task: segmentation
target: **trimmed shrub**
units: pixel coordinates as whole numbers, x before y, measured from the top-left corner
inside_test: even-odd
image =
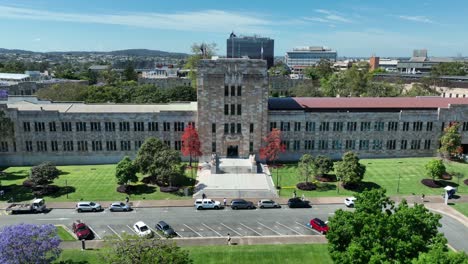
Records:
[[[35,187],[33,190],[33,195],[37,197],[39,197],[56,193],[57,192],[60,190],[60,187],[56,185],[49,185],[45,187]]]
[[[316,190],[317,188],[317,187],[314,183],[308,182],[301,182],[297,184],[296,187],[301,190],[307,191]]]

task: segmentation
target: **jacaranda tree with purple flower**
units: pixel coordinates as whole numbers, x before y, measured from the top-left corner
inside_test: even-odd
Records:
[[[57,228],[51,224],[45,225],[21,224],[18,225],[6,226],[0,229],[0,263],[7,264],[43,264],[50,263],[57,259],[61,255],[61,250],[59,247],[61,240],[57,233]]]

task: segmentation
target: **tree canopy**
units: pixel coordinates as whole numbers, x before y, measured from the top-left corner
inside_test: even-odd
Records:
[[[45,162],[31,168],[30,173],[29,179],[36,185],[39,186],[45,186],[51,183],[55,179],[59,177],[60,172],[52,163],[48,162]]]
[[[273,128],[264,139],[264,145],[260,150],[260,155],[261,159],[265,159],[267,162],[271,161],[275,162],[278,158],[280,153],[284,152],[286,147],[282,142],[281,139],[281,132],[278,128]]]
[[[362,180],[364,176],[366,169],[365,165],[359,163],[359,159],[357,155],[353,152],[346,152],[343,156],[342,161],[336,162],[336,166],[335,168],[336,172],[336,176],[340,178],[344,186],[351,186],[359,184]]]
[[[190,157],[190,161],[189,165],[192,166],[192,158],[196,158],[202,155],[201,149],[200,151],[201,146],[197,130],[196,129],[192,124],[189,124],[184,130],[184,132],[181,139],[182,139],[182,153],[184,156],[188,156]]]
[[[431,176],[434,181],[436,179],[434,178],[439,178],[443,176],[446,172],[446,168],[442,160],[438,159],[434,159],[432,160],[431,160],[425,165],[426,173],[430,178]]]
[[[138,177],[136,175],[137,171],[136,167],[128,156],[126,156],[117,164],[116,169],[116,175],[117,182],[119,185],[126,184],[129,182],[136,182],[138,181]]]
[[[457,122],[449,124],[444,130],[444,132],[440,139],[441,148],[440,146],[439,151],[441,153],[443,157],[451,159],[452,158],[456,155],[459,154],[461,146],[461,136],[459,130],[460,125]]]
[[[431,68],[431,74],[435,76],[449,75],[456,76],[464,76],[468,74],[468,63],[464,62],[443,62]]]
[[[310,177],[314,175],[315,175],[316,168],[313,155],[308,154],[304,154],[300,159],[298,165],[298,169],[302,176],[305,182],[310,182]]]

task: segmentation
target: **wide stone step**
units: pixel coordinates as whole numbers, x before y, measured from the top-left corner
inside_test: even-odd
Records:
[[[202,198],[203,193],[209,198],[226,198],[230,199],[237,198],[276,198],[279,196],[275,192],[265,189],[254,190],[252,189],[247,190],[243,189],[236,190],[234,189],[202,189],[193,195],[193,198]]]

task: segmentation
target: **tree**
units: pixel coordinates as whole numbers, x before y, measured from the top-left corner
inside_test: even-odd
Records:
[[[14,132],[14,124],[10,118],[6,116],[5,110],[3,110],[3,106],[0,106],[0,134],[6,137],[13,136]]]
[[[315,174],[316,168],[314,161],[314,157],[312,155],[308,154],[304,154],[300,159],[298,165],[298,167],[299,171],[303,177],[305,182],[310,182],[310,177]]]
[[[322,176],[326,174],[333,169],[333,162],[329,157],[321,155],[319,155],[315,157],[314,161],[316,168],[315,174],[318,175]]]
[[[336,211],[334,216],[329,219],[330,231],[326,234],[329,244],[329,252],[335,263],[410,263],[422,253],[428,252],[431,248],[438,247],[446,248],[446,240],[438,230],[441,225],[439,221],[441,216],[430,211],[420,204],[416,204],[410,207],[404,199],[397,207],[385,194],[385,190],[381,189],[368,190],[356,195],[355,212],[345,211],[341,209]]]
[[[269,75],[272,76],[286,76],[290,74],[291,72],[287,65],[284,63],[280,61],[268,70]]]
[[[193,43],[191,47],[192,53],[192,55],[188,57],[187,61],[184,67],[185,69],[189,69],[190,70],[189,74],[189,78],[192,80],[192,84],[195,88],[196,86],[196,70],[198,62],[202,59],[206,59],[210,58],[216,54],[217,48],[217,44],[215,43],[208,44],[206,43]]]
[[[431,68],[431,75],[438,76],[446,75],[459,76],[464,76],[468,74],[468,63],[458,62],[443,62]]]
[[[134,68],[133,62],[129,61],[126,64],[126,66],[123,73],[124,79],[128,81],[137,81],[138,79],[138,75]]]
[[[432,247],[427,253],[421,253],[417,259],[413,259],[412,264],[464,264],[468,263],[468,255],[464,251],[460,251],[456,253],[448,251],[447,248],[437,246]]]
[[[268,135],[264,138],[265,146],[261,148],[260,149],[260,155],[261,159],[265,159],[268,163],[270,161],[275,162],[278,158],[280,153],[286,152],[285,151],[286,146],[282,143],[281,138],[281,132],[278,128],[273,128]]]
[[[192,158],[196,158],[202,155],[202,153],[200,150],[201,145],[200,142],[197,130],[196,129],[192,124],[189,124],[185,129],[181,139],[182,139],[182,153],[184,156],[188,156],[190,157],[190,161],[189,165],[191,168],[192,164]]]
[[[291,92],[292,96],[297,97],[322,97],[323,95],[322,91],[320,89],[319,85],[315,85],[314,82],[306,82],[306,80],[304,80],[304,82],[299,84],[291,89]]]
[[[189,257],[188,251],[182,249],[173,243],[164,242],[158,239],[134,238],[130,239],[127,237],[123,240],[115,240],[107,241],[109,250],[102,255],[106,263],[135,264],[156,264],[161,263],[184,264],[192,263],[192,261]]]
[[[40,99],[44,99],[56,101],[86,101],[87,98],[88,86],[80,84],[72,83],[68,83],[64,84],[57,84],[46,88],[42,88],[38,90],[36,94]]]
[[[364,96],[373,97],[395,97],[400,96],[403,92],[403,86],[400,84],[394,84],[386,82],[377,82],[371,81],[373,82],[369,82],[365,93]]]
[[[185,102],[193,101],[197,101],[197,92],[195,88],[188,86],[179,86],[171,88],[165,90],[165,96],[169,102],[174,101],[187,101]]]
[[[405,91],[404,96],[408,97],[421,96],[436,96],[440,95],[440,93],[429,85],[430,84],[424,83],[414,83],[411,88]]]
[[[117,183],[120,185],[126,184],[129,182],[135,182],[139,181],[137,175],[136,177],[137,169],[128,156],[126,156],[117,164],[116,169],[116,173]]]
[[[116,85],[119,79],[120,79],[118,73],[114,71],[110,66],[108,69],[102,72],[102,76],[105,81],[107,85],[112,85],[110,86]]]
[[[46,264],[51,263],[59,257],[61,253],[61,249],[59,247],[61,240],[57,233],[57,228],[53,225],[49,224],[47,225],[19,224],[18,225],[6,226],[0,230],[0,263],[9,264],[28,264],[32,263],[39,264]]]
[[[444,129],[444,132],[440,139],[441,148],[440,146],[439,151],[441,153],[443,157],[450,159],[456,155],[458,150],[461,145],[461,136],[459,132],[459,126],[461,126],[457,123],[456,122],[449,124],[449,126]]]
[[[359,163],[359,158],[355,153],[351,152],[346,152],[343,156],[342,161],[336,162],[336,176],[341,178],[342,182],[344,186],[348,185],[352,186],[358,184],[362,181],[366,169],[365,165]]]
[[[59,177],[60,172],[52,163],[48,162],[45,162],[31,168],[30,173],[29,179],[37,186],[41,186],[45,187],[49,184],[55,179]]]
[[[430,161],[425,165],[426,173],[428,176],[432,177],[433,180],[435,180],[435,178],[441,178],[446,172],[446,168],[442,160],[438,159],[434,159]]]
[[[180,164],[181,160],[179,152],[171,149],[164,143],[161,140],[151,137],[145,140],[145,141],[138,151],[137,156],[134,162],[140,172],[144,174],[150,174],[150,182],[157,182],[161,185],[172,185],[172,182],[182,173]]]

